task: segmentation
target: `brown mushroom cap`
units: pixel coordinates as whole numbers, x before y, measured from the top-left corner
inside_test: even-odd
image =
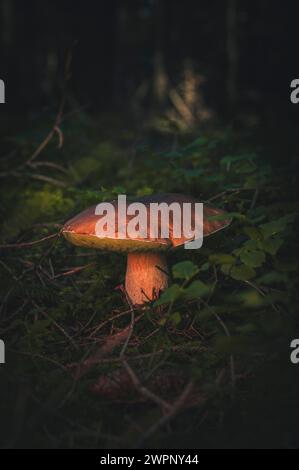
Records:
[[[193,239],[183,237],[179,239],[173,237],[173,226],[172,213],[170,210],[169,223],[169,238],[130,238],[122,239],[118,238],[119,229],[117,218],[117,210],[118,200],[111,201],[115,209],[116,215],[115,232],[114,237],[107,237],[101,238],[96,235],[96,225],[99,219],[104,216],[95,214],[96,205],[89,208],[67,222],[64,226],[62,232],[65,238],[75,245],[98,249],[122,252],[147,251],[161,251],[180,246]],[[157,195],[141,197],[137,199],[127,200],[127,205],[136,202],[142,203],[147,207],[148,223],[148,235],[149,233],[149,227],[150,203],[165,203],[169,205],[173,203],[179,203],[182,209],[184,203],[189,203],[194,204],[194,208],[197,201],[193,198],[188,196],[177,194],[160,194]],[[225,216],[225,212],[204,203],[203,212],[203,233],[204,237],[208,236],[224,228],[229,225],[231,221],[229,217],[224,219],[221,217],[213,221],[214,216]],[[126,224],[136,216],[134,215],[126,215]],[[194,222],[195,212],[193,209],[192,213],[192,225]]]

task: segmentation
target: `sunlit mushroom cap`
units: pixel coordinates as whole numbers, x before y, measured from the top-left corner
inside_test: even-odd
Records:
[[[173,233],[174,223],[172,210],[169,213],[169,236],[162,238],[159,231],[159,237],[150,237],[150,204],[154,203],[158,204],[165,203],[169,206],[174,203],[178,203],[182,211],[183,209],[183,204],[187,203],[191,204],[191,225],[195,225],[195,203],[200,201],[188,196],[177,194],[160,194],[156,195],[148,196],[132,199],[127,199],[127,206],[132,203],[141,203],[145,206],[147,214],[147,229],[146,236],[119,238],[119,233],[125,229],[119,225],[117,214],[118,214],[118,200],[110,201],[115,210],[115,231],[112,235],[101,237],[96,234],[96,225],[103,215],[96,215],[96,205],[90,207],[67,222],[63,227],[62,232],[65,238],[74,245],[105,250],[124,252],[143,251],[155,251],[168,250],[182,245],[193,240],[195,238],[186,238],[182,232],[181,238],[176,238]],[[206,237],[228,226],[231,221],[224,211],[213,207],[204,203],[203,210],[203,236]],[[127,215],[124,222],[126,226],[137,214],[132,215]],[[159,225],[162,223],[160,214],[158,220]]]

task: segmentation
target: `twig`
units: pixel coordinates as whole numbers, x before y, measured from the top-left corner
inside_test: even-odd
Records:
[[[231,335],[229,330],[227,326],[220,316],[219,316],[207,302],[203,300],[203,302],[206,306],[211,312],[220,324],[225,333],[227,337],[231,338]],[[234,393],[236,381],[235,366],[235,362],[233,354],[232,355],[231,353],[229,362],[230,368],[231,377],[232,391],[232,398],[234,397]]]
[[[135,316],[134,307],[127,293],[126,289],[124,289],[127,301],[130,308],[131,316],[131,322],[129,328],[129,332],[125,342],[122,349],[120,353],[120,358],[123,359],[130,340],[132,336],[134,328],[135,320]]]
[[[48,240],[50,239],[57,238],[60,234],[61,233],[56,233],[35,241],[31,242],[16,244],[14,244],[0,245],[0,249],[7,249],[14,248],[18,249],[25,248],[29,248],[33,246]]]
[[[230,363],[231,380],[232,386],[232,398],[234,395],[235,386],[236,382],[235,365],[234,357],[232,353],[230,356],[229,364]],[[224,322],[218,314],[214,312],[214,315],[222,327],[227,337],[231,338],[231,335],[229,330]]]
[[[59,108],[58,112],[55,119],[53,127],[45,138],[37,148],[32,155],[27,161],[26,164],[28,165],[40,155],[50,142],[56,134],[58,135],[59,143],[57,148],[61,148],[63,144],[63,134],[60,127],[63,117],[66,99],[66,93],[67,83],[71,77],[70,72],[73,55],[73,50],[71,49],[67,55],[65,66],[64,75],[64,88]]]
[[[59,331],[63,333],[63,334],[70,342],[75,349],[78,350],[78,346],[77,345],[71,336],[67,333],[63,327],[59,324],[50,316],[35,303],[35,301],[33,301],[33,304],[40,313],[46,318],[54,324]]]
[[[131,323],[129,329],[129,333],[120,354],[120,359],[132,382],[135,387],[140,394],[154,402],[165,411],[170,410],[172,406],[167,402],[152,392],[143,385],[133,370],[128,363],[125,357],[125,354],[128,344],[133,333],[135,322],[134,308],[130,299],[125,289],[124,290],[126,295],[127,301],[130,307],[131,313]]]
[[[61,277],[64,277],[79,273],[80,272],[87,268],[95,265],[97,263],[90,263],[88,264],[80,267],[76,267],[72,269],[56,275],[52,276],[51,280],[52,279],[57,279]]]
[[[257,285],[253,282],[248,280],[245,280],[244,283],[248,285],[257,291],[262,297],[266,297],[266,293]],[[279,307],[274,303],[273,302],[270,304],[272,308],[273,308],[276,313],[281,313],[281,311]]]
[[[97,326],[92,332],[89,337],[89,338],[93,338],[99,331],[109,323],[123,316],[128,314],[132,310],[127,310],[123,312],[121,312],[119,313],[106,320]]]
[[[173,407],[167,402],[158,396],[153,393],[149,390],[142,384],[137,376],[133,370],[129,365],[126,359],[123,356],[122,361],[123,365],[132,381],[133,384],[139,393],[143,396],[157,404],[162,410],[166,411],[170,411]]]
[[[170,409],[168,413],[164,416],[147,431],[137,443],[136,448],[141,448],[145,441],[154,435],[159,429],[163,427],[171,421],[180,411],[184,406],[193,389],[194,386],[192,381],[190,381],[185,388],[182,393]]]

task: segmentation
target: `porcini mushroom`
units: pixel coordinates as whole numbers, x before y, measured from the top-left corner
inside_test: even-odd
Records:
[[[181,237],[174,237],[174,215],[170,212],[168,228],[170,233],[166,238],[159,235],[153,238],[148,217],[146,233],[141,236],[119,238],[121,224],[116,217],[115,232],[107,236],[99,236],[96,227],[98,222],[103,215],[96,215],[96,206],[92,206],[69,221],[64,225],[62,232],[65,238],[74,245],[104,250],[122,252],[127,254],[127,266],[125,284],[126,291],[133,305],[141,305],[158,297],[160,293],[168,287],[169,278],[168,269],[165,253],[171,249],[192,241],[192,238],[185,237],[183,233]],[[204,238],[226,227],[231,222],[222,210],[203,204],[203,225],[202,230]],[[183,203],[190,203],[192,208],[197,201],[191,197],[178,194],[160,194],[155,196],[148,196],[128,201],[127,205],[138,202],[144,204],[146,212],[150,215],[150,205],[166,203],[169,207],[176,202],[183,211]],[[127,226],[134,216],[126,214],[123,224]],[[117,212],[118,201],[110,201]],[[191,213],[191,222],[194,223],[195,214],[194,209]],[[159,222],[160,226],[162,217],[160,213]]]

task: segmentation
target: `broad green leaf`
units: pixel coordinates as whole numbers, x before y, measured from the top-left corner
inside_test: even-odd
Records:
[[[211,266],[209,262],[204,263],[200,268],[200,271],[204,272],[209,270],[210,266]]]
[[[185,146],[185,151],[195,150],[200,148],[208,144],[209,143],[209,139],[206,137],[201,136],[201,137],[198,138],[194,140],[191,144],[186,147]]]
[[[193,299],[198,298],[204,296],[208,294],[210,290],[209,286],[208,286],[199,280],[197,280],[193,282],[192,281],[191,285],[184,289],[184,295],[185,295],[187,299]]]
[[[230,271],[230,274],[233,279],[238,280],[243,280],[241,281],[249,280],[255,277],[256,273],[254,269],[252,267],[244,265],[237,266],[233,266]]]
[[[160,298],[155,302],[155,306],[157,306],[171,303],[178,299],[182,293],[182,290],[178,284],[173,284],[173,285],[163,292]]]
[[[137,191],[136,195],[139,197],[140,196],[145,196],[153,194],[154,191],[153,188],[152,188],[148,186],[145,186],[141,188]]]
[[[256,251],[243,250],[240,256],[241,261],[247,266],[252,267],[254,267],[253,268],[262,266],[266,259],[265,254],[263,251],[259,251],[255,250]]]
[[[284,242],[282,239],[278,238],[267,238],[266,240],[262,240],[259,242],[259,246],[266,252],[273,256],[276,255],[279,249],[282,245]]]
[[[268,273],[267,273],[262,276],[258,278],[257,282],[260,284],[265,285],[270,285],[279,283],[283,282],[283,283],[287,282],[287,277],[285,273],[283,273],[276,271],[272,271]]]
[[[234,163],[244,162],[248,161],[250,162],[256,158],[257,157],[256,154],[242,154],[244,155],[239,155],[233,156],[229,155],[222,158],[220,162],[221,166],[226,168],[226,171],[230,171],[231,167]]]
[[[175,264],[172,269],[173,275],[174,278],[179,279],[183,279],[187,280],[189,279],[198,272],[198,268],[193,262],[189,261],[185,261]]]
[[[245,226],[244,231],[249,238],[256,241],[260,240],[263,238],[261,232],[255,227],[246,227]]]
[[[225,264],[221,266],[221,272],[222,270],[223,274],[228,275],[230,275],[230,271],[231,271],[233,265],[231,264]]]
[[[285,229],[289,222],[290,223],[294,221],[295,215],[293,214],[289,214],[286,216],[282,217],[279,219],[261,225],[260,228],[264,237],[268,238],[281,232]]]
[[[237,259],[233,256],[228,254],[215,254],[209,256],[209,261],[213,264],[219,264],[223,265],[228,264],[233,264],[236,260]]]
[[[254,240],[249,240],[245,242],[242,248],[242,252],[244,250],[250,251],[254,251],[258,249],[259,249],[259,245],[258,241]]]

